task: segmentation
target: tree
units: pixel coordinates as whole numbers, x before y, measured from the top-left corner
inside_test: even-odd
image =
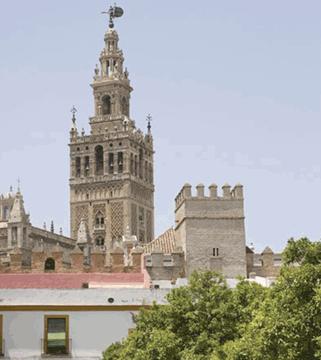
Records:
[[[252,320],[252,310],[261,302],[265,295],[266,289],[257,284],[241,281],[235,290],[230,289],[221,275],[209,271],[201,273],[192,273],[188,286],[175,289],[167,296],[168,305],[163,306],[153,305],[151,309],[141,311],[134,319],[136,327],[126,340],[119,344],[113,345],[107,349],[103,356],[105,360],[117,359],[122,360],[128,359],[141,360],[203,360],[210,359],[214,350],[219,353],[223,344],[236,338],[242,333],[244,324]]]
[[[291,239],[284,253],[286,265],[282,268],[281,275],[275,285],[268,292],[266,298],[254,315],[253,319],[246,327],[242,337],[231,342],[225,344],[224,349],[227,360],[283,360],[287,359],[296,360],[308,359],[306,360],[321,359],[321,266],[317,259],[320,243],[311,243],[307,238],[296,240]],[[292,266],[291,264],[302,264],[299,266]]]
[[[292,237],[288,242],[287,246],[282,255],[283,263],[286,265],[301,264],[299,265],[310,264],[316,265],[321,263],[321,242],[312,242],[306,238],[302,238],[295,241]]]
[[[272,288],[267,289],[246,280],[240,280],[235,289],[230,289],[222,276],[212,272],[193,273],[189,281],[189,285],[172,290],[167,297],[168,305],[162,306],[154,305],[148,310],[141,311],[134,319],[137,328],[123,342],[110,346],[104,354],[104,360],[215,360],[321,360],[321,243],[302,238],[297,240],[290,239],[287,247],[284,252],[284,265],[281,270],[281,274]]]

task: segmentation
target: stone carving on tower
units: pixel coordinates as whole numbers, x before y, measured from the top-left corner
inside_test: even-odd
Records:
[[[148,130],[146,134],[136,128],[135,123],[130,115],[130,95],[132,90],[127,69],[124,69],[124,56],[119,47],[119,39],[118,34],[114,28],[113,19],[122,15],[122,9],[113,6],[108,12],[110,16],[110,24],[104,38],[105,44],[100,56],[100,65],[95,68],[92,86],[94,97],[94,116],[90,118],[90,135],[86,135],[83,129],[79,134],[76,124],[76,109],[73,108],[72,127],[70,133],[70,198],[71,220],[71,237],[76,240],[80,224],[86,222],[92,244],[98,246],[103,246],[109,249],[113,247],[129,229],[131,235],[136,235],[139,242],[144,243],[150,242],[154,236],[153,139],[151,134],[150,119],[148,117]]]

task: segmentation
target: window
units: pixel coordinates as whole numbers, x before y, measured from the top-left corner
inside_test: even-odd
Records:
[[[173,259],[169,257],[165,257],[163,260],[163,266],[166,267],[170,267],[174,265]]]
[[[152,164],[149,164],[149,181],[152,185],[153,181],[153,173]]]
[[[102,111],[103,115],[110,115],[111,113],[111,100],[110,96],[106,95],[108,96],[104,96],[102,100]]]
[[[114,173],[114,155],[113,153],[109,153],[108,168],[109,166],[109,173],[112,174]]]
[[[122,110],[122,114],[128,116],[129,116],[129,109],[126,98],[124,97],[123,96],[121,104]]]
[[[137,165],[138,167],[137,159],[137,155],[135,155],[134,158],[134,175],[137,176]]]
[[[55,269],[55,260],[52,258],[47,258],[45,262],[45,271],[54,271]]]
[[[85,176],[88,176],[89,175],[90,165],[90,160],[89,156],[86,156],[85,159],[85,165],[84,163],[85,169]]]
[[[103,213],[100,211],[96,214],[95,221],[95,227],[98,228],[104,228],[104,225],[105,221]]]
[[[6,206],[4,206],[3,211],[3,220],[8,220],[9,214],[9,208]]]
[[[105,242],[103,237],[99,237],[97,238],[96,239],[96,246],[104,246],[104,244]]]
[[[96,175],[103,175],[104,161],[104,151],[102,146],[101,145],[97,145],[95,149],[95,153],[96,171]]]
[[[134,174],[134,158],[132,152],[130,155],[130,173],[133,174]]]
[[[145,162],[145,169],[144,167],[145,180],[147,183],[148,179],[148,164],[146,160]]]
[[[69,344],[69,319],[68,315],[57,315],[53,316],[45,316],[45,323],[44,346],[44,353],[50,355],[67,355],[70,353]]]
[[[17,244],[17,241],[18,231],[17,227],[12,227],[12,241],[11,245],[14,246],[18,245]]]
[[[122,173],[123,171],[123,152],[118,152],[117,161],[118,159],[118,173]]]
[[[144,227],[145,223],[145,217],[144,208],[140,207],[139,208],[139,222],[140,226]]]
[[[140,230],[142,231],[139,231],[139,242],[144,243],[145,241],[145,235],[144,231]]]
[[[81,175],[81,159],[80,157],[76,157],[76,177],[80,177]]]
[[[139,151],[139,176],[142,180],[143,176],[143,151],[141,148]]]
[[[219,248],[213,248],[213,255],[214,257],[218,257],[219,255]]]
[[[26,247],[27,247],[27,228],[24,227],[23,230],[23,246]]]

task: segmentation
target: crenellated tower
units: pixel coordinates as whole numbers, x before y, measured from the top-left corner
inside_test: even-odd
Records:
[[[243,186],[238,184],[232,189],[230,185],[226,184],[222,187],[222,196],[218,196],[217,185],[213,184],[209,186],[209,194],[206,196],[204,184],[200,184],[196,186],[196,194],[193,195],[192,186],[186,183],[175,199],[175,217],[176,225],[175,229],[177,246],[183,249],[185,256],[185,271],[188,276],[195,270],[212,270],[222,273],[229,278],[234,278],[238,276],[246,276],[246,248],[244,214],[244,207]]]
[[[119,46],[119,37],[111,22],[104,38],[105,44],[100,56],[100,65],[95,68],[92,86],[94,98],[94,116],[90,118],[90,134],[86,135],[84,131],[78,131],[76,121],[75,108],[73,112],[73,122],[70,134],[70,198],[71,220],[71,237],[77,239],[78,230],[81,223],[88,228],[88,235],[92,244],[111,248],[129,231],[131,235],[136,235],[139,242],[144,243],[151,241],[154,235],[154,196],[153,173],[153,140],[149,121],[148,129],[146,134],[136,128],[135,124],[130,115],[130,95],[133,89],[130,84],[128,71],[124,67],[124,58],[123,53]],[[119,8],[111,8],[110,11],[119,11]]]

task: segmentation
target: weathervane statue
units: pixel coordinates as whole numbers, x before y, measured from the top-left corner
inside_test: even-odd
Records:
[[[124,13],[123,9],[119,7],[116,6],[116,3],[114,6],[110,6],[109,10],[107,11],[102,12],[102,14],[108,14],[109,16],[109,27],[110,29],[114,28],[114,19],[117,18],[121,17]]]

